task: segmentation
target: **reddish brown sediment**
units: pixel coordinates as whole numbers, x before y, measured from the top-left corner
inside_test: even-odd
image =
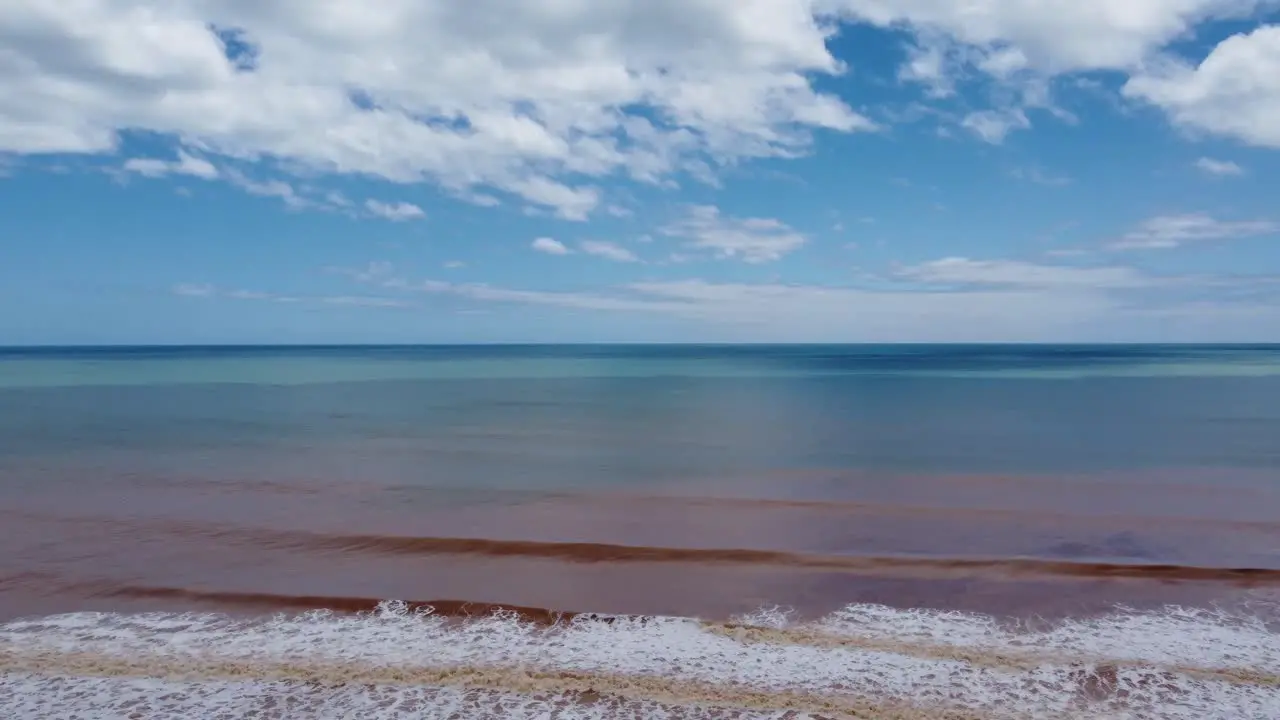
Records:
[[[566,542],[460,537],[354,534],[284,530],[193,523],[116,521],[98,518],[56,518],[54,523],[117,523],[215,543],[301,551],[323,551],[380,555],[443,555],[534,558],[579,563],[616,563],[738,565],[834,571],[890,577],[916,577],[935,578],[978,577],[985,578],[1058,577],[1215,582],[1251,587],[1280,584],[1280,569],[1259,567],[1218,567],[1171,563],[1136,563],[1025,558],[825,554],[742,548],[670,547],[593,542]]]
[[[384,603],[386,599],[346,596],[294,595],[260,592],[239,592],[170,587],[123,585],[114,586],[106,583],[81,583],[78,588],[97,596],[142,599],[158,599],[231,606],[293,611],[326,610],[343,613],[372,612]],[[398,601],[409,612],[429,612],[433,615],[452,618],[481,618],[500,614],[519,617],[522,621],[544,626],[574,620],[580,613],[508,604],[457,600],[440,599],[427,601]]]
[[[617,503],[632,506],[637,504],[680,505],[702,508],[794,508],[841,515],[908,516],[943,516],[976,520],[987,519],[1014,519],[1033,522],[1052,520],[1083,524],[1115,524],[1138,525],[1153,523],[1198,526],[1206,525],[1224,529],[1246,529],[1280,533],[1280,522],[1257,520],[1231,520],[1170,515],[1084,514],[1044,509],[965,508],[901,503],[734,497],[579,494],[540,494],[532,497],[530,502],[559,502],[588,505]]]
[[[1219,513],[1178,515],[1179,508],[1152,504],[1135,516],[1130,506],[1096,502],[1086,511],[1056,503],[1010,509],[993,500],[987,508],[919,492],[867,500],[707,496],[688,493],[665,496],[592,491],[583,493],[344,486],[314,494],[288,494],[237,481],[238,492],[206,492],[199,480],[193,489],[179,484],[159,495],[130,484],[111,497],[86,497],[81,494],[7,498],[0,508],[7,518],[59,524],[133,523],[140,529],[184,533],[183,525],[231,525],[307,532],[358,535],[465,537],[642,546],[740,548],[824,554],[931,556],[953,554],[959,548],[972,557],[1031,557],[1044,559],[1159,562],[1193,566],[1280,567],[1280,503],[1263,519]],[[1229,503],[1248,506],[1254,515],[1267,508],[1250,494]]]
[[[1270,502],[1249,488],[1178,485],[1165,494],[1148,493],[1160,478],[1146,476],[1113,482],[993,476],[883,477],[872,472],[749,473],[742,485],[697,481],[628,493],[405,487],[290,477],[273,478],[127,477],[111,483],[42,483],[0,499],[0,576],[0,618],[83,610],[179,610],[193,604],[238,613],[273,608],[271,594],[315,599],[321,606],[371,608],[378,598],[471,598],[523,608],[565,607],[598,612],[726,617],[777,604],[794,607],[801,616],[816,617],[856,602],[1013,616],[1061,617],[1104,612],[1118,604],[1147,608],[1232,601],[1251,588],[1280,586],[1280,525],[1275,494]],[[75,588],[73,582],[101,580],[120,586],[209,589],[227,597],[102,595]],[[55,573],[58,582],[39,582],[31,572]],[[1120,499],[1114,504],[1085,502],[1103,494]],[[1136,505],[1135,494],[1150,494],[1151,503]]]
[[[891,576],[954,577],[958,576],[1009,577],[1066,577],[1176,581],[1221,582],[1250,587],[1280,584],[1280,569],[1203,567],[1184,565],[1061,561],[1017,558],[971,558],[823,555],[753,549],[634,546],[600,543],[500,540],[479,538],[317,534],[313,533],[233,530],[231,536],[266,546],[332,550],[343,552],[404,555],[470,555],[490,557],[529,557],[581,563],[676,563],[752,565],[828,570]],[[198,531],[214,540],[219,537],[217,531]]]

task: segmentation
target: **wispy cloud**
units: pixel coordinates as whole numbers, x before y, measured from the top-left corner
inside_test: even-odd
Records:
[[[1197,302],[1259,302],[1280,284],[1280,278],[1269,276],[1155,276],[1124,266],[1055,265],[1003,259],[982,260],[954,257],[903,267],[888,276],[863,275],[856,283],[840,285],[790,284],[779,282],[729,283],[698,279],[637,282],[584,291],[563,291],[511,288],[477,283],[455,283],[432,279],[412,281],[380,273],[353,271],[348,275],[409,298],[414,294],[441,295],[482,304],[530,305],[605,312],[650,313],[693,322],[722,340],[746,339],[783,341],[828,340],[1060,340],[1085,327],[1110,327],[1123,315],[1154,307],[1164,308],[1167,317],[1178,317],[1181,309]],[[1256,287],[1258,291],[1240,297],[1241,287]]]
[[[572,252],[564,243],[549,237],[539,237],[531,242],[531,248],[538,252],[554,255],[566,255]]]
[[[356,268],[342,267],[328,267],[323,270],[327,272],[349,277],[357,282],[364,283],[372,282],[376,280],[388,278],[394,272],[394,265],[387,261],[380,260],[368,262],[365,266]]]
[[[186,297],[219,298],[240,301],[253,301],[290,304],[299,303],[364,307],[405,308],[413,304],[401,298],[370,296],[295,296],[255,290],[241,289],[232,289],[224,290],[207,283],[181,283],[173,286],[172,291],[175,295]]]
[[[803,246],[807,240],[805,236],[777,219],[767,218],[736,218],[723,216],[718,208],[711,206],[692,206],[682,218],[662,229],[662,234],[686,240],[691,248],[710,251],[717,257],[727,259],[739,259],[748,263],[761,263],[775,261]]]
[[[1266,220],[1230,221],[1219,220],[1203,213],[1157,216],[1149,219],[1119,239],[1109,244],[1110,248],[1120,250],[1143,249],[1172,249],[1188,243],[1269,235],[1280,232],[1280,224]]]
[[[372,199],[365,201],[365,208],[371,215],[395,222],[425,218],[425,213],[422,208],[414,204],[406,202],[388,203]]]
[[[512,182],[511,190],[531,202],[547,208],[553,208],[556,215],[566,220],[584,221],[600,201],[600,191],[592,187],[574,187],[543,177],[535,177]]]
[[[400,299],[372,296],[329,296],[315,299],[319,302],[330,305],[362,307],[370,307],[399,308],[408,307],[412,304]]]
[[[631,263],[639,262],[639,257],[628,249],[614,243],[603,241],[585,241],[580,244],[581,252],[617,262]]]
[[[1001,144],[1009,133],[1015,130],[1023,130],[1030,127],[1030,122],[1023,110],[1018,108],[1001,110],[987,110],[970,113],[962,119],[961,125],[984,141],[991,144]]]
[[[179,150],[175,160],[152,158],[132,158],[124,162],[122,169],[126,172],[154,179],[169,177],[191,177],[207,180],[222,180],[252,195],[279,199],[292,209],[310,208],[349,211],[352,206],[351,201],[339,191],[322,192],[313,188],[299,188],[288,182],[277,179],[259,179],[249,176],[242,170],[224,163],[220,168],[204,158]],[[394,220],[410,219],[423,216],[421,209],[408,203],[388,204],[370,200],[365,208],[372,214]]]
[[[273,197],[279,199],[292,209],[300,209],[315,205],[313,201],[301,195],[290,183],[278,179],[262,180],[254,179],[237,170],[230,170],[225,173],[226,179],[234,185],[251,194],[262,197]]]
[[[1206,157],[1201,157],[1193,164],[1196,168],[1205,173],[1212,176],[1222,177],[1229,176],[1240,176],[1246,173],[1244,168],[1234,162],[1218,160]]]
[[[1054,175],[1036,167],[1032,166],[1027,168],[1016,168],[1010,172],[1011,176],[1017,179],[1048,186],[1065,186],[1072,182],[1070,178],[1064,176]]]
[[[135,173],[150,178],[159,178],[171,175],[189,176],[209,180],[218,178],[220,174],[218,169],[208,160],[180,151],[176,160],[164,160],[152,158],[133,158],[126,161],[123,166],[124,171]]]
[[[1053,288],[1117,288],[1150,286],[1153,281],[1132,268],[1119,266],[1094,267],[1065,265],[1050,265],[1011,260],[977,260],[960,257],[949,257],[898,269],[896,277],[919,283],[958,286],[970,285],[1000,287]]]
[[[175,295],[190,297],[209,297],[215,294],[216,290],[212,285],[205,283],[180,283],[173,286],[172,291]]]
[[[229,291],[225,293],[226,297],[241,300],[267,300],[289,302],[296,301],[296,298],[289,296],[283,296],[260,291],[254,291],[242,289],[238,289]]]

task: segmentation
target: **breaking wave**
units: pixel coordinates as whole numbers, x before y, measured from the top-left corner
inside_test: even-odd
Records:
[[[1156,613],[1119,609],[1106,616],[1045,623],[1015,622],[979,615],[855,605],[815,621],[794,621],[782,610],[765,610],[724,623],[669,617],[602,616],[466,603],[380,603],[366,612],[344,613],[323,609],[251,619],[208,613],[76,613],[0,624],[0,706],[13,718],[289,718],[592,718],[1097,718],[1228,719],[1280,717],[1280,633],[1273,604],[1213,610],[1168,607]],[[299,608],[341,599],[303,598],[289,606]],[[244,602],[270,606],[271,596],[250,596]]]

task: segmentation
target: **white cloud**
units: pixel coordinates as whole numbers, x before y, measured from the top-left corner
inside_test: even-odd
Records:
[[[535,251],[553,255],[566,255],[572,252],[564,243],[549,237],[539,237],[532,241],[531,246]]]
[[[331,191],[325,194],[325,201],[332,206],[339,208],[347,208],[353,204],[346,195],[338,191]]]
[[[391,283],[398,289],[436,295],[448,295],[483,302],[539,305],[588,310],[629,312],[671,312],[679,309],[676,305],[636,296],[632,293],[621,295],[614,293],[568,292],[514,289],[471,283],[463,284],[432,280],[415,283],[403,281]]]
[[[910,29],[917,36],[898,77],[923,83],[934,98],[954,94],[957,83],[968,80],[995,80],[994,109],[981,109],[965,118],[964,126],[988,142],[998,143],[1011,131],[1029,127],[1029,119],[1018,113],[1026,108],[1042,108],[1071,123],[1074,118],[1053,104],[1049,91],[1052,78],[1064,74],[1103,70],[1137,73],[1154,64],[1170,43],[1188,36],[1198,25],[1209,20],[1248,18],[1260,9],[1280,8],[1276,0],[905,0],[816,0],[817,8],[888,29]],[[1252,64],[1247,71],[1265,85],[1277,82],[1274,62]],[[1256,97],[1242,102],[1274,108],[1274,102]],[[1231,111],[1217,106],[1224,115]]]
[[[1201,156],[1194,164],[1195,167],[1205,173],[1214,176],[1239,176],[1244,174],[1244,169],[1239,165],[1230,161],[1223,161]]]
[[[600,257],[617,262],[638,262],[639,258],[631,251],[617,244],[603,241],[585,241],[580,244],[581,250],[586,254]]]
[[[928,96],[935,98],[952,97],[955,93],[956,58],[949,57],[949,45],[934,38],[933,42],[924,42],[911,46],[908,50],[908,60],[899,68],[898,80],[921,83],[926,86]]]
[[[220,290],[209,283],[184,283],[173,286],[173,292],[178,295],[192,297],[224,298],[233,300],[266,302],[288,304],[303,303],[376,308],[409,307],[413,304],[401,298],[369,296],[297,296],[247,289]],[[362,282],[372,279],[361,271],[343,271]]]
[[[225,173],[228,180],[234,185],[253,195],[264,197],[272,197],[280,199],[290,208],[299,209],[312,206],[314,202],[299,194],[290,183],[278,179],[262,180],[255,180],[236,170],[230,170]]]
[[[637,283],[629,288],[651,299],[673,305],[666,311],[709,323],[733,340],[744,337],[777,341],[833,340],[840,341],[964,340],[969,341],[1033,340],[1065,336],[1079,323],[1105,315],[1115,304],[1106,294],[1098,292],[1054,292],[1034,289],[940,292],[869,290],[847,287],[771,284],[714,283],[701,280]]]
[[[175,285],[172,289],[173,293],[180,296],[193,297],[209,297],[214,295],[216,291],[212,285],[204,283],[182,283]]]
[[[358,282],[365,283],[372,282],[389,278],[395,269],[390,261],[372,261],[363,267],[358,268],[330,267],[325,271],[347,276]]]
[[[350,0],[287,0],[267,3],[242,0],[86,0],[74,3],[0,2],[0,26],[9,29],[0,62],[0,153],[112,153],[125,129],[170,136],[210,157],[281,160],[277,167],[308,173],[362,174],[405,183],[428,181],[460,196],[493,199],[491,192],[505,193],[572,218],[583,217],[601,201],[596,181],[616,173],[648,181],[755,157],[788,156],[805,151],[812,128],[844,132],[873,130],[877,126],[832,95],[815,90],[810,78],[844,70],[825,45],[832,28],[816,15],[812,0],[705,0],[693,6],[678,0],[616,0],[590,3],[427,0],[388,0],[375,13]],[[227,57],[231,47],[252,47],[252,62]],[[233,44],[212,28],[236,29]]]
[[[1029,0],[984,0],[980,2],[957,2],[953,0],[818,0],[818,8],[835,11],[884,27],[904,24],[922,32],[946,35],[968,46],[977,56],[977,64],[984,64],[993,72],[1005,72],[1023,66],[1051,74],[1088,70],[1134,68],[1161,48],[1206,19],[1247,16],[1259,7],[1276,5],[1270,0]]]
[[[319,302],[330,305],[379,308],[396,308],[409,307],[410,303],[400,299],[368,296],[331,296],[318,298]]]
[[[566,292],[527,290],[434,281],[407,284],[405,288],[429,294],[454,296],[480,302],[520,304],[606,312],[654,313],[707,323],[707,329],[728,337],[786,341],[810,339],[1031,339],[1049,336],[1081,318],[1100,316],[1113,305],[1104,294],[1095,292],[1053,293],[1037,289],[937,292],[866,290],[851,287],[729,283],[716,283],[700,280],[635,283],[599,292]]]
[[[555,208],[557,215],[565,219],[579,221],[585,220],[590,212],[596,207],[600,197],[599,191],[594,188],[575,188],[541,177],[535,177],[515,183],[511,189],[532,203]]]
[[[1051,186],[1063,186],[1071,184],[1071,179],[1064,176],[1054,175],[1036,167],[1032,166],[1027,168],[1016,168],[1011,171],[1011,175],[1015,178],[1042,185]]]
[[[258,291],[254,291],[240,289],[227,292],[226,296],[234,299],[247,300],[266,300],[273,299],[275,296],[269,293]]]
[[[666,182],[681,171],[708,180],[716,168],[750,158],[795,156],[806,151],[811,130],[872,131],[878,126],[813,81],[845,70],[826,47],[837,18],[915,33],[903,78],[927,83],[935,97],[950,94],[958,80],[979,76],[997,81],[991,109],[978,108],[961,121],[976,136],[993,143],[1030,124],[1025,110],[1039,107],[1068,118],[1050,99],[1050,79],[1064,73],[1107,69],[1133,74],[1125,93],[1161,106],[1181,125],[1280,147],[1280,27],[1272,26],[1224,41],[1199,67],[1161,59],[1165,48],[1209,19],[1234,18],[1280,6],[1280,0],[703,0],[607,0],[583,2],[388,0],[375,15],[350,0],[251,2],[244,0],[91,0],[65,3],[0,2],[0,26],[11,29],[0,63],[0,153],[110,153],[119,149],[122,130],[157,133],[221,166],[222,159],[269,160],[284,173],[366,175],[403,183],[432,182],[460,199],[490,205],[502,194],[580,220],[604,204],[601,181],[617,174],[648,182]],[[138,172],[171,173],[173,169],[144,158],[133,163]],[[227,58],[232,47],[251,47],[253,60]]]
[[[408,202],[388,203],[370,199],[365,201],[365,209],[375,216],[395,222],[424,218],[426,213],[418,206]]]
[[[1277,284],[1274,276],[1231,277],[1213,276],[1165,278],[1145,275],[1132,268],[1039,265],[1016,261],[949,258],[902,269],[896,279],[911,282],[883,284],[884,278],[866,277],[881,287],[801,285],[778,283],[720,283],[699,279],[640,282],[588,291],[531,290],[438,281],[372,280],[377,284],[410,293],[448,296],[480,304],[495,303],[589,311],[652,314],[695,323],[700,337],[724,341],[1043,341],[1131,339],[1133,327],[1145,327],[1153,313],[1172,322],[1184,318],[1206,319],[1209,307],[1221,308],[1223,315],[1255,316],[1261,298],[1251,295],[1231,303],[1232,294],[1244,287],[1270,288]],[[1167,295],[1176,288],[1195,289],[1196,295],[1180,301]],[[1231,331],[1238,337],[1254,337],[1246,326]],[[1163,301],[1153,304],[1142,300],[1157,292]]]
[[[961,121],[961,125],[986,142],[993,144],[1001,144],[1008,134],[1014,130],[1030,128],[1030,122],[1023,110],[1019,108],[978,111],[967,114]]]
[[[124,170],[142,175],[146,177],[157,178],[169,175],[180,175],[191,176],[209,180],[219,178],[219,170],[207,160],[179,151],[177,160],[169,161],[151,158],[133,158],[126,161],[123,166]]]
[[[911,281],[929,284],[993,286],[1039,288],[1117,288],[1150,286],[1153,281],[1131,268],[1117,266],[1107,267],[1088,267],[1061,265],[1046,265],[1010,260],[976,260],[960,257],[951,257],[902,268],[897,273],[898,277]]]
[[[689,208],[685,216],[664,228],[662,234],[687,240],[692,248],[712,251],[717,257],[742,260],[749,263],[761,263],[777,260],[806,244],[805,236],[778,220],[767,218],[737,218],[722,216],[718,208],[711,206],[694,206]]]
[[[1189,242],[1206,241],[1258,236],[1280,233],[1280,224],[1267,220],[1223,221],[1202,213],[1157,216],[1144,221],[1139,227],[1109,245],[1114,249],[1166,249],[1178,247]]]
[[[1280,25],[1268,25],[1246,34],[1237,34],[1223,41],[1196,67],[1177,60],[1156,64],[1131,78],[1122,89],[1125,95],[1151,103],[1165,110],[1177,125],[1191,129],[1206,131],[1263,147],[1280,148]]]

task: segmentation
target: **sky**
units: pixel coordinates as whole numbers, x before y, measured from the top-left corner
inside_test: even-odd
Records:
[[[1280,0],[187,0],[0,0],[0,345],[99,344],[590,342],[1280,342]]]

